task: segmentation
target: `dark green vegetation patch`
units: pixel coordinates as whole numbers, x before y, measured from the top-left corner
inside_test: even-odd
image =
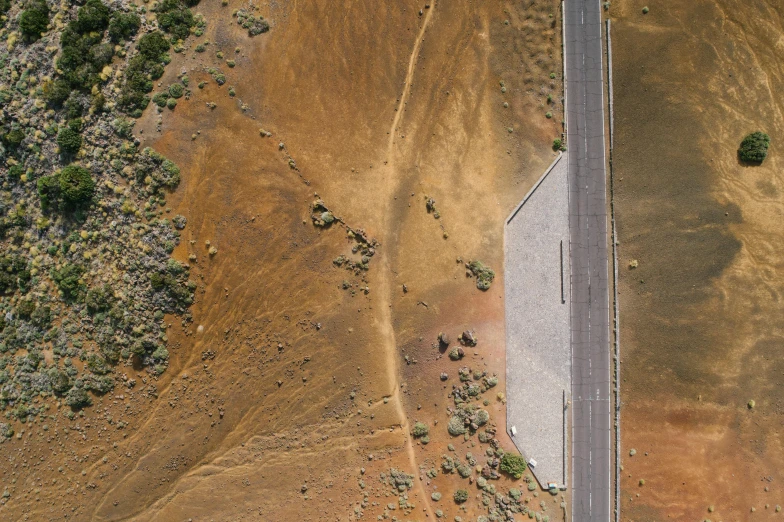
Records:
[[[527,467],[525,459],[520,454],[505,453],[501,459],[500,466],[501,471],[510,475],[516,479],[520,479]]]
[[[181,180],[178,166],[150,148],[141,149],[133,133],[134,120],[117,112],[139,116],[148,104],[154,81],[162,77],[169,53],[204,20],[188,10],[196,1],[168,0],[158,5],[154,16],[136,4],[88,0],[80,5],[30,0],[23,5],[0,0],[0,11],[10,12],[0,37],[0,193],[0,409],[7,419],[25,422],[32,417],[42,418],[54,400],[78,410],[91,404],[95,397],[115,388],[115,365],[133,365],[157,376],[168,367],[168,317],[179,316],[186,327],[196,285],[189,280],[190,267],[170,258],[186,220],[169,220],[165,214],[166,198]],[[174,98],[185,95],[186,79],[166,93]],[[55,16],[65,24],[61,31],[46,31]],[[0,440],[15,433],[8,424],[0,423]],[[142,25],[149,26],[157,16],[160,29],[141,34]]]
[[[758,164],[763,162],[766,157],[770,143],[770,137],[765,133],[758,131],[745,136],[738,150],[738,156],[741,161]]]
[[[44,0],[30,0],[26,5],[25,9],[20,13],[18,22],[20,31],[25,38],[29,40],[36,40],[40,38],[41,34],[45,32],[49,23],[49,8]]]

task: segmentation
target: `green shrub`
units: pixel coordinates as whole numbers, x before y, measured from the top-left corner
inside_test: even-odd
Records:
[[[115,43],[125,40],[136,34],[141,25],[141,18],[135,13],[126,13],[119,11],[115,11],[111,16],[108,29],[108,34],[111,41]]]
[[[757,131],[746,136],[743,140],[738,151],[738,156],[742,161],[750,163],[762,163],[766,157],[771,138],[765,133]]]
[[[159,92],[161,93],[156,93],[152,98],[152,102],[156,104],[157,106],[161,107],[165,107],[168,99],[168,93],[164,92]]]
[[[172,84],[171,86],[170,84],[168,91],[170,96],[177,99],[182,97],[184,94],[184,87],[180,84]]]
[[[561,151],[565,150],[565,146],[562,139],[561,138],[557,138],[553,140],[553,144],[552,147],[554,151]]]
[[[43,89],[43,97],[52,107],[60,107],[68,98],[72,91],[67,81],[61,78],[44,84]]]
[[[56,175],[51,175],[49,176],[42,176],[37,181],[37,190],[41,202],[42,208],[46,209],[47,208],[58,201],[60,196],[60,192],[59,177]]]
[[[420,422],[416,422],[413,429],[412,433],[415,438],[423,437],[429,434],[429,429],[427,424]]]
[[[469,492],[468,494],[467,490],[461,489],[457,489],[459,490],[456,490],[453,497],[455,502],[459,504],[463,503],[467,501],[469,497]]]
[[[51,368],[46,372],[53,391],[58,395],[62,395],[68,392],[72,386],[70,379],[68,374],[56,368]]]
[[[92,403],[86,391],[81,387],[73,387],[67,392],[65,401],[67,405],[74,409],[80,409],[90,405]]]
[[[157,31],[146,34],[139,39],[137,47],[140,53],[145,59],[155,61],[160,61],[165,53],[170,49],[170,45],[161,32]]]
[[[490,268],[486,266],[480,261],[476,260],[470,262],[468,267],[471,272],[476,278],[476,285],[479,290],[488,290],[494,278],[494,271]]]
[[[75,154],[81,148],[82,142],[81,134],[70,127],[62,127],[57,136],[56,141],[62,152],[68,154]]]
[[[112,307],[114,300],[114,295],[111,285],[106,284],[102,287],[94,288],[89,290],[86,295],[85,303],[90,314],[94,314],[107,311]]]
[[[269,31],[270,27],[267,21],[262,17],[255,18],[251,16],[248,21],[247,26],[249,36],[255,36]]]
[[[63,198],[66,202],[74,206],[82,205],[88,203],[94,194],[95,184],[89,172],[82,167],[75,165],[69,165],[62,170],[59,177],[60,191]]]
[[[90,354],[87,359],[87,367],[89,371],[97,375],[104,375],[110,372],[111,368],[107,364],[104,358],[96,354]]]
[[[172,35],[174,41],[179,40],[183,40],[190,35],[190,30],[195,24],[195,20],[191,11],[178,0],[162,0],[158,5],[156,10],[158,23],[163,30]]]
[[[2,135],[2,141],[4,145],[8,148],[13,150],[17,148],[21,144],[25,137],[24,131],[15,124],[11,129],[6,132]]]
[[[82,293],[85,286],[79,281],[84,273],[84,268],[78,265],[70,264],[66,264],[61,269],[52,271],[51,275],[58,287],[63,293],[66,300],[72,300],[78,298]]]
[[[500,470],[512,476],[516,479],[520,479],[527,467],[525,459],[520,454],[505,453],[501,459],[500,466]]]
[[[19,20],[19,27],[21,32],[27,39],[34,40],[39,39],[42,33],[46,31],[49,21],[49,10],[45,0],[32,0],[27,4],[27,8],[20,13]]]
[[[30,273],[27,269],[27,263],[25,259],[20,256],[5,256],[0,258],[0,294],[12,293],[18,288],[22,289],[30,278]]]
[[[134,121],[124,118],[117,118],[112,122],[112,126],[116,134],[121,137],[127,139],[132,137],[132,130],[134,125]]]
[[[8,178],[15,180],[19,180],[25,172],[25,170],[22,165],[16,164],[9,167],[8,172]]]
[[[172,110],[176,107],[177,103],[177,100],[173,98],[168,98],[166,104],[169,109]]]
[[[79,33],[101,32],[106,29],[109,23],[110,12],[109,8],[102,3],[101,0],[88,0],[83,6],[78,9],[75,28]]]
[[[16,311],[20,318],[29,319],[35,310],[36,308],[36,304],[33,300],[29,299],[23,299],[17,304]]]
[[[41,328],[46,328],[50,325],[52,318],[52,314],[51,307],[47,305],[43,305],[37,307],[31,315],[31,321],[37,326]]]

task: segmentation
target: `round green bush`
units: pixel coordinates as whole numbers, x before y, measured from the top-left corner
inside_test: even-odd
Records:
[[[525,459],[520,454],[505,453],[501,459],[500,470],[512,476],[516,479],[520,479],[527,467]]]
[[[177,99],[182,97],[184,93],[184,89],[182,85],[180,84],[172,84],[169,88],[169,95],[173,98]]]
[[[19,15],[19,29],[26,38],[36,40],[45,32],[49,23],[49,10],[45,1],[41,0],[34,0],[28,4],[27,8]]]
[[[429,434],[429,429],[427,424],[420,422],[416,422],[413,429],[412,433],[415,438],[423,437]]]
[[[741,161],[760,164],[766,158],[768,149],[770,142],[770,137],[765,133],[758,131],[745,136],[738,150],[738,155]]]
[[[454,501],[459,504],[463,503],[467,501],[469,496],[468,491],[463,489],[459,489],[455,491],[454,496]]]
[[[66,404],[72,408],[77,410],[85,407],[91,405],[91,401],[88,395],[84,389],[80,387],[73,387],[66,393]]]
[[[62,152],[68,154],[75,154],[81,148],[82,142],[81,134],[75,130],[69,127],[62,127],[57,136],[56,141]]]
[[[86,203],[92,198],[95,188],[95,184],[89,172],[82,167],[75,165],[69,165],[62,170],[59,177],[59,181],[60,191],[65,201],[73,205],[77,205]]]
[[[139,39],[137,46],[137,48],[141,54],[145,59],[155,61],[160,61],[165,53],[170,49],[170,45],[162,33],[157,31],[146,34]]]
[[[108,26],[109,22],[110,10],[101,0],[88,0],[78,11],[75,27],[77,31],[83,34],[102,31]]]

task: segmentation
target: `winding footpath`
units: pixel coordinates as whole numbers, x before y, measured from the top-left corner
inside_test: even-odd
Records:
[[[405,439],[405,448],[411,470],[415,477],[415,483],[424,505],[423,511],[430,520],[437,520],[430,502],[430,498],[419,479],[419,470],[408,423],[399,389],[399,356],[392,319],[391,302],[391,289],[392,283],[390,279],[391,269],[386,249],[382,249],[378,294],[380,327],[383,335],[387,361],[387,376],[392,394],[391,398],[395,407]],[[395,175],[396,163],[395,137],[411,88],[418,54],[435,6],[435,1],[426,12],[410,56],[404,84],[395,115],[390,129],[387,147],[387,161],[386,168],[388,172],[386,185],[383,187],[385,198],[389,206],[396,188],[395,183],[400,177]],[[384,229],[389,237],[393,236],[391,228],[397,225],[388,219],[390,212],[384,212]]]

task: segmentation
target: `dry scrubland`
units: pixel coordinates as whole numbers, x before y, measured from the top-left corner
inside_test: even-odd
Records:
[[[609,12],[613,22],[616,132],[615,139],[616,198],[621,262],[622,415],[623,437],[622,512],[627,520],[777,520],[776,506],[784,503],[783,470],[784,374],[784,264],[784,181],[781,148],[784,143],[784,74],[782,46],[784,5],[777,1],[651,1],[649,14],[643,16],[641,1],[614,2]],[[742,137],[757,129],[768,133],[773,143],[763,166],[743,166],[735,156]],[[640,263],[634,270],[627,267],[632,259]]]
[[[198,283],[189,324],[168,329],[168,368],[159,376],[122,364],[115,371],[144,382],[143,390],[116,389],[70,420],[55,409],[51,418],[32,418],[1,446],[0,477],[8,493],[0,510],[6,519],[137,520],[229,519],[338,520],[392,516],[410,520],[435,519],[439,509],[450,519],[474,520],[497,503],[492,491],[522,490],[519,502],[553,521],[561,517],[561,498],[532,493],[521,479],[479,480],[501,449],[513,448],[504,434],[504,384],[502,220],[551,160],[550,144],[560,133],[560,102],[560,46],[557,1],[389,3],[261,2],[259,11],[272,25],[270,32],[251,38],[231,14],[243,4],[232,2],[204,2],[193,9],[207,20],[203,36],[188,39],[158,82],[165,88],[186,71],[192,91],[172,109],[149,107],[133,128],[135,136],[179,165],[182,179],[166,205],[188,219],[173,257],[190,266],[190,278]],[[491,419],[468,437],[447,434],[453,385]],[[475,258],[496,269],[495,283],[482,293],[462,264]],[[310,205],[319,197],[340,220],[327,227],[313,226]],[[471,328],[479,340],[458,362],[448,357],[460,333]],[[340,255],[358,263],[364,249],[368,271],[333,264]],[[429,425],[429,444],[409,435],[418,421]],[[373,247],[347,235],[347,227],[379,242]],[[459,487],[470,496],[462,509],[451,498]],[[440,331],[452,337],[448,351],[437,344]],[[426,197],[433,198],[439,217],[426,209]],[[481,425],[484,413],[471,416]]]

